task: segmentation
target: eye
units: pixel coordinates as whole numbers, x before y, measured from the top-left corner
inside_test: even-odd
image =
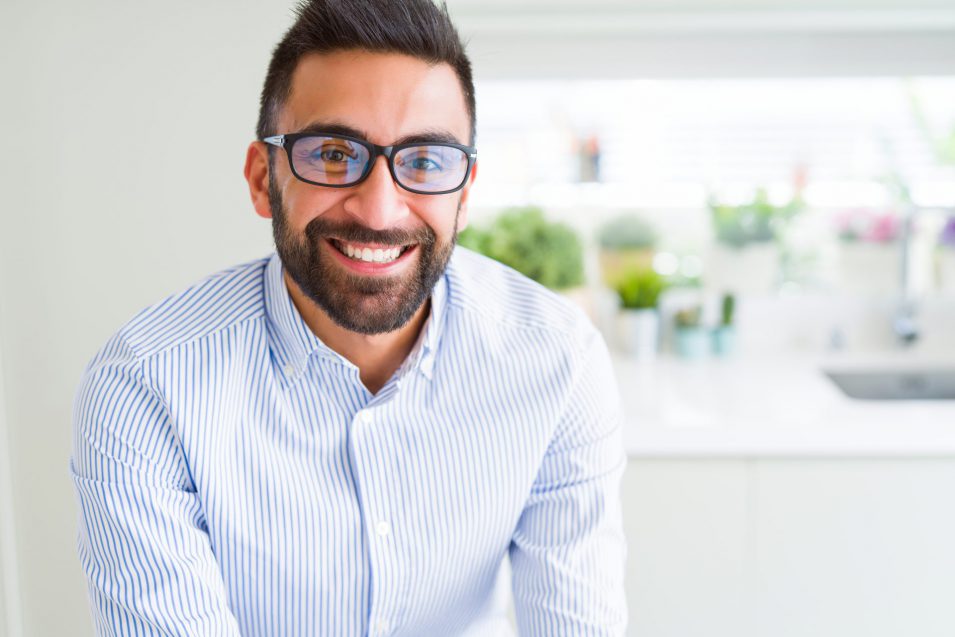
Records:
[[[333,163],[346,162],[350,159],[355,159],[354,153],[350,153],[340,147],[332,147],[326,146],[316,149],[312,154],[312,158],[326,162]]]
[[[436,157],[434,153],[430,153],[426,151],[410,155],[399,157],[397,163],[401,168],[418,172],[439,172],[443,170],[443,165],[438,161],[441,157]]]
[[[432,171],[439,170],[442,168],[438,163],[431,159],[426,157],[417,157],[412,159],[409,164],[412,169],[423,171]]]

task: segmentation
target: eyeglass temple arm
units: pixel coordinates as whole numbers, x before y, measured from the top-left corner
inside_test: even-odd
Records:
[[[262,139],[263,142],[279,147],[284,147],[285,139],[285,135],[278,135],[267,137]]]

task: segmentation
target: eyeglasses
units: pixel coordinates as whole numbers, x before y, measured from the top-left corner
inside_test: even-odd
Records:
[[[264,138],[264,142],[285,149],[293,174],[302,181],[316,185],[339,188],[354,186],[367,178],[378,156],[385,156],[393,179],[400,187],[413,193],[438,195],[457,191],[464,186],[476,156],[476,148],[457,144],[436,142],[402,144],[391,146],[380,146],[358,138],[335,134],[311,133],[292,133]]]

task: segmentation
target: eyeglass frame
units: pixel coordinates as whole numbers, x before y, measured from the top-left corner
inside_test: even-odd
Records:
[[[395,184],[405,190],[416,194],[435,195],[448,194],[461,190],[467,182],[477,156],[475,147],[447,142],[434,142],[430,141],[412,142],[388,146],[381,146],[360,138],[338,133],[315,131],[311,132],[290,133],[266,137],[260,140],[268,144],[285,150],[291,171],[296,178],[303,182],[324,187],[337,188],[353,187],[365,181],[370,174],[378,157],[384,155],[390,173]],[[310,137],[332,137],[356,143],[368,150],[369,156],[365,169],[356,181],[346,184],[326,184],[306,179],[299,174],[295,167],[291,152],[295,142],[300,139]],[[411,188],[405,185],[397,178],[394,167],[394,155],[403,149],[420,146],[435,146],[455,148],[464,152],[467,159],[467,167],[461,183],[454,188],[441,191],[424,191]]]

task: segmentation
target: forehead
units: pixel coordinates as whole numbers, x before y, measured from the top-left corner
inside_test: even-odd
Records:
[[[391,144],[396,139],[422,131],[446,130],[462,143],[467,143],[470,129],[464,94],[454,70],[447,63],[431,64],[408,55],[359,51],[341,51],[332,53],[306,55],[299,62],[293,75],[291,96],[279,116],[279,132],[294,132],[316,122],[343,124],[366,133],[370,141],[383,145]]]

